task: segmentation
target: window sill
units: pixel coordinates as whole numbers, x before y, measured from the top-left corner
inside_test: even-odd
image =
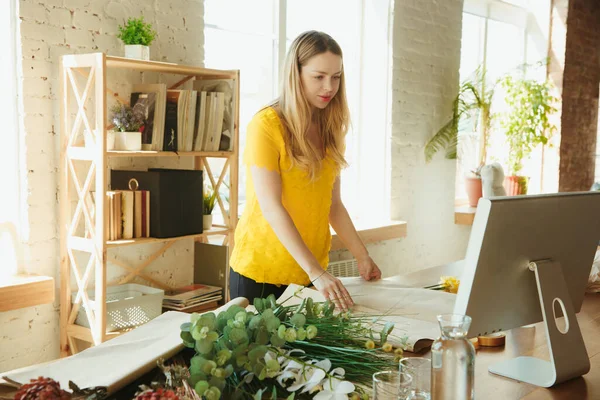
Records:
[[[405,237],[407,236],[407,223],[404,221],[384,221],[386,222],[366,223],[359,222],[355,224],[358,233],[364,244],[376,243],[381,241]],[[332,236],[331,247],[330,251],[341,250],[346,248],[340,238],[336,235],[334,230],[331,229]]]
[[[7,279],[0,284],[0,312],[19,309],[53,302],[55,298],[54,278],[45,276],[33,275],[17,275]]]
[[[468,205],[455,208],[455,224],[462,225],[472,225],[475,217],[476,207],[470,207]]]

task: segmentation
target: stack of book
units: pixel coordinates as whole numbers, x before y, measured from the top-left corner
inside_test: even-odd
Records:
[[[174,289],[165,293],[163,303],[163,309],[187,312],[196,312],[214,309],[218,307],[218,303],[222,298],[222,288],[203,284],[193,284]]]
[[[142,131],[142,150],[165,151],[223,151],[232,150],[232,134],[234,128],[235,93],[233,79],[214,79],[212,80],[197,80],[193,82],[193,89],[167,90],[166,84],[133,84],[130,99],[131,107],[142,112],[145,117],[145,121]]]
[[[150,192],[145,190],[128,191],[124,190],[107,191],[107,199],[109,211],[109,223],[108,232],[109,240],[114,240],[150,237]]]

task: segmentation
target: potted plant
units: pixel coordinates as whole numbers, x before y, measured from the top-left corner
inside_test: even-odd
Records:
[[[210,229],[212,226],[212,212],[214,208],[216,202],[217,192],[212,190],[209,188],[205,187],[205,190],[203,194],[203,229],[206,230]]]
[[[118,102],[111,108],[111,120],[116,130],[114,133],[114,150],[140,151],[142,147],[142,133],[144,128],[145,118],[144,113],[138,109],[133,109],[129,106]],[[112,133],[108,132],[109,136]]]
[[[148,60],[150,59],[149,46],[155,38],[156,34],[151,25],[145,22],[143,16],[136,18],[129,18],[126,23],[119,27],[119,33],[117,37],[122,40],[125,46],[125,57],[135,59]]]
[[[496,83],[490,84],[486,83],[486,70],[481,66],[475,70],[473,74],[461,83],[457,97],[453,101],[452,116],[433,136],[426,144],[424,150],[426,160],[428,163],[439,150],[446,149],[446,158],[451,159],[461,158],[459,149],[464,138],[459,136],[459,130],[463,130],[459,124],[473,120],[473,127],[467,130],[478,132],[477,137],[478,143],[471,152],[475,154],[474,158],[476,161],[471,171],[465,178],[465,186],[469,199],[470,206],[474,207],[481,196],[482,190],[481,178],[478,172],[486,161],[486,155],[492,119],[491,107]]]
[[[523,167],[523,160],[528,157],[532,150],[539,144],[545,145],[557,127],[548,121],[548,116],[557,110],[554,105],[558,99],[551,94],[551,86],[548,81],[540,82],[532,79],[518,78],[508,75],[501,79],[501,85],[506,90],[505,101],[508,107],[508,111],[501,114],[500,124],[504,131],[509,149],[507,160],[508,171],[505,181],[507,195],[527,194],[528,177],[519,175]]]

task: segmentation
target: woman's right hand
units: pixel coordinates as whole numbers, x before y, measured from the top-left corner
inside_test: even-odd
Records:
[[[354,303],[349,293],[340,280],[329,273],[329,272],[321,270],[321,271],[314,274],[314,276],[309,276],[313,285],[325,298],[325,299],[333,301],[337,308],[345,311],[349,309]]]

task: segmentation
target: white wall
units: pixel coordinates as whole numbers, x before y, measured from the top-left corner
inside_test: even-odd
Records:
[[[19,117],[22,124],[21,140],[23,232],[23,269],[29,272],[53,276],[58,279],[59,261],[57,200],[58,196],[59,138],[60,134],[58,69],[60,55],[73,53],[104,52],[111,55],[123,55],[121,43],[117,38],[118,27],[129,16],[142,16],[156,28],[158,36],[151,48],[151,59],[198,65],[203,65],[203,0],[172,1],[136,0],[44,0],[21,0],[18,6],[19,29],[17,46],[22,53],[18,70],[22,110]],[[59,352],[58,291],[57,301],[53,304],[0,313],[0,372],[56,358]],[[177,243],[149,269],[150,273],[169,283],[189,283],[192,278],[192,269],[177,267],[191,264],[193,259],[191,241],[182,241]],[[157,249],[160,245],[127,248],[108,253],[108,258],[115,257],[135,265]],[[122,92],[131,82],[150,81],[155,78],[133,73],[108,74],[109,86],[126,98],[130,94]],[[113,266],[108,274],[109,278],[122,273],[120,269]],[[136,160],[125,160],[120,163],[133,162],[135,167],[142,168],[146,165]],[[169,82],[180,78],[175,76]]]

